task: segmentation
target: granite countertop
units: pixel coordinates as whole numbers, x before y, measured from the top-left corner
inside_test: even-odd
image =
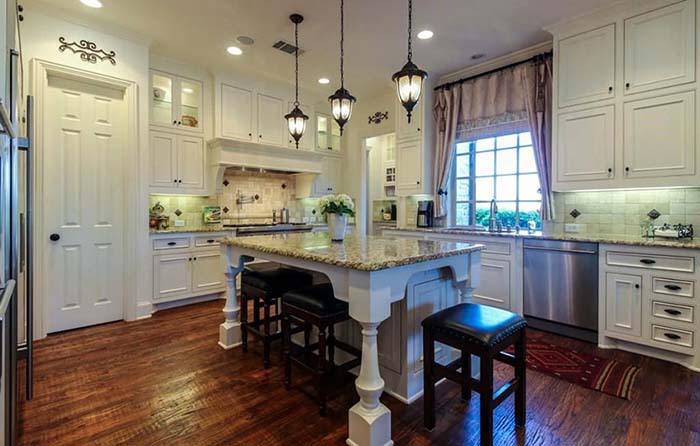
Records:
[[[151,234],[166,234],[189,233],[202,233],[223,232],[227,232],[232,230],[229,228],[224,228],[220,225],[212,225],[204,227],[171,227],[167,229],[162,230],[150,229],[149,232]]]
[[[349,235],[344,242],[332,242],[326,232],[296,233],[238,238],[227,237],[221,242],[226,245],[251,249],[267,253],[334,265],[350,269],[366,271],[375,271],[469,253],[483,249],[481,245],[455,242],[420,240],[415,239]]]
[[[475,236],[541,239],[549,240],[568,241],[591,242],[609,244],[615,244],[637,246],[666,247],[692,249],[700,249],[700,239],[682,239],[684,240],[661,238],[647,238],[639,236],[608,234],[551,233],[549,232],[542,232],[528,233],[527,231],[515,232],[497,232],[479,231],[450,228],[397,228],[398,231],[431,233],[436,234],[464,235]]]

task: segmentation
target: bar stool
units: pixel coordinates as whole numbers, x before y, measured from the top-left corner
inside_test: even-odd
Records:
[[[316,379],[317,399],[320,415],[326,415],[328,388],[332,377],[346,375],[349,370],[360,365],[361,351],[335,338],[334,325],[350,319],[347,303],[335,299],[331,283],[322,283],[305,288],[287,292],[282,296],[283,340],[285,363],[285,374],[284,383],[287,390],[291,389],[292,379],[292,363],[314,373]],[[305,327],[314,326],[318,329],[318,343],[309,344],[308,331],[306,331],[305,346],[292,345],[291,338],[293,331],[292,324],[300,325]],[[340,365],[335,364],[335,348],[350,354],[354,358]]]
[[[459,383],[462,387],[462,399],[469,402],[471,389],[480,394],[481,446],[493,446],[493,410],[511,394],[515,392],[515,421],[517,426],[524,426],[526,415],[526,369],[525,320],[517,314],[491,307],[470,303],[463,303],[436,313],[423,320],[424,362],[424,425],[429,431],[435,428],[435,383],[443,378]],[[514,367],[516,376],[494,393],[493,385],[493,363],[494,359]],[[434,361],[434,342],[440,342],[461,351],[461,357],[447,365],[440,365]],[[471,355],[479,356],[480,360],[480,380],[471,377]],[[514,354],[504,352],[509,346],[514,346]]]
[[[270,351],[272,341],[282,338],[281,332],[276,327],[273,333],[270,325],[281,320],[279,300],[284,293],[293,289],[307,287],[312,283],[313,277],[310,273],[286,267],[274,262],[265,262],[247,265],[242,273],[241,282],[241,337],[243,351],[247,351],[248,343],[248,334],[252,334],[260,338],[263,343],[263,363],[265,368],[270,367]],[[248,312],[248,305],[251,300],[253,301],[254,313],[252,322],[249,321]],[[271,317],[271,309],[274,305],[276,314]],[[263,319],[259,318],[261,306],[263,310]]]

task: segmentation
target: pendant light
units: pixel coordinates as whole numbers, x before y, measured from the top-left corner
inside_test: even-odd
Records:
[[[299,106],[299,74],[298,51],[299,46],[298,39],[298,26],[304,19],[302,15],[298,14],[292,14],[289,19],[294,23],[295,29],[295,100],[293,110],[283,117],[287,120],[289,133],[294,138],[297,150],[299,147],[299,141],[304,134],[309,117],[303,113]]]
[[[340,32],[341,36],[340,43],[340,72],[341,86],[333,95],[329,96],[329,100],[333,117],[339,126],[341,135],[342,135],[344,126],[349,120],[352,114],[353,106],[357,99],[348,92],[344,87],[344,0],[340,0]]]
[[[411,121],[412,110],[419,100],[422,92],[424,79],[427,77],[427,72],[420,69],[412,62],[412,0],[408,0],[408,60],[401,70],[395,73],[392,78],[396,86],[398,98],[406,110],[409,124]]]

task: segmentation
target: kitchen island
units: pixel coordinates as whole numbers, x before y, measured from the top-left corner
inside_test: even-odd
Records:
[[[478,285],[481,246],[467,243],[350,235],[343,243],[331,242],[327,233],[320,232],[239,238],[227,238],[222,241],[222,249],[226,258],[227,300],[224,310],[225,322],[221,324],[219,344],[222,348],[232,348],[240,345],[240,332],[239,311],[235,277],[243,270],[245,262],[255,259],[263,259],[322,273],[331,281],[336,298],[348,302],[351,317],[361,326],[361,364],[358,378],[355,382],[360,401],[349,410],[349,437],[346,443],[351,446],[391,446],[391,411],[378,400],[386,387],[380,371],[380,348],[378,344],[378,330],[380,323],[390,318],[393,308],[408,295],[415,297],[413,301],[403,307],[419,325],[420,319],[427,315],[425,309],[440,307],[427,301],[431,299],[439,300],[444,305],[471,300],[473,289]],[[415,389],[421,379],[423,369],[415,365],[421,363],[422,350],[407,347],[421,345],[420,337],[416,331],[412,333],[400,324],[390,324],[392,339],[397,340],[399,348],[389,348],[399,355],[397,386],[407,390],[406,399],[410,401],[420,395],[422,389]],[[424,299],[415,299],[418,294]]]

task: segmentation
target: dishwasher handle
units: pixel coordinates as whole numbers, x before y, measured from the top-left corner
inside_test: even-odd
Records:
[[[529,250],[550,251],[567,253],[588,254],[598,254],[598,252],[594,250],[565,249],[550,247],[526,246],[522,248],[525,250]]]

